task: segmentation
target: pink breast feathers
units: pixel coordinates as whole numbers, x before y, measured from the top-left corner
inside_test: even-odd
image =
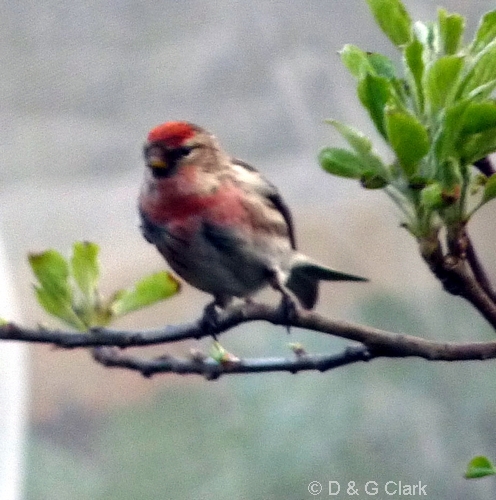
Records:
[[[241,200],[242,191],[237,187],[230,184],[224,184],[212,193],[186,192],[179,176],[161,180],[154,186],[154,192],[141,197],[141,207],[145,214],[154,222],[158,224],[170,224],[179,225],[192,223],[191,219],[195,219],[199,222],[204,219],[213,224],[228,226],[246,225],[250,219],[249,215]]]

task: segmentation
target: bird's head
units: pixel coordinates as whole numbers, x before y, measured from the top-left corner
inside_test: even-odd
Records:
[[[153,128],[148,134],[147,141],[144,146],[144,155],[147,167],[150,169],[155,177],[167,177],[173,174],[181,164],[193,161],[200,154],[201,150],[214,148],[215,140],[207,131],[200,127],[191,123],[182,121],[173,121],[164,123]]]

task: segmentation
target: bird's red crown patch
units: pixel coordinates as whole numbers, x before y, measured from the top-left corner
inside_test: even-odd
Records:
[[[171,147],[179,147],[187,140],[195,135],[195,130],[188,122],[168,122],[157,126],[150,131],[148,135],[148,142],[164,142]]]

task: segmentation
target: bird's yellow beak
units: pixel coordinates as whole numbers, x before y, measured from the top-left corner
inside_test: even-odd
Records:
[[[151,168],[167,168],[168,166],[166,161],[160,157],[156,156],[150,156],[147,160],[148,166]]]

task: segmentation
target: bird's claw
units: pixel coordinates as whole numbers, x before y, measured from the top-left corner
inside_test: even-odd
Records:
[[[283,293],[281,304],[281,311],[284,323],[285,323],[288,334],[290,333],[290,329],[293,322],[297,315],[297,307],[295,302],[291,296]]]
[[[219,323],[219,316],[220,318],[218,307],[215,301],[208,304],[204,309],[203,315],[200,321],[200,326],[203,331],[210,335],[217,341],[216,331],[218,327]]]

